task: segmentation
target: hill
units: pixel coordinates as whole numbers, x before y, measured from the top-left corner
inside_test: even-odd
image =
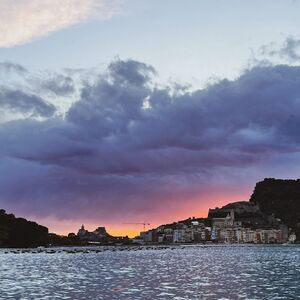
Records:
[[[257,183],[255,187],[254,191],[249,201],[253,203],[259,205],[260,209],[265,213],[270,214],[274,214],[275,217],[280,219],[291,228],[295,231],[299,240],[300,234],[300,179],[294,180],[285,180],[281,179],[267,178],[262,181]]]
[[[40,225],[34,222],[29,221],[23,218],[17,218],[12,214],[7,214],[4,210],[0,209],[0,247],[13,247],[24,248],[31,247],[44,246],[49,243],[48,238],[48,228]]]

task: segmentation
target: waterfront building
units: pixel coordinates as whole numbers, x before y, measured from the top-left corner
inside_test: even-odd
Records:
[[[288,242],[290,243],[294,243],[296,240],[296,235],[297,234],[293,233],[288,237]]]
[[[175,229],[173,233],[173,242],[176,243],[185,243],[185,229]]]

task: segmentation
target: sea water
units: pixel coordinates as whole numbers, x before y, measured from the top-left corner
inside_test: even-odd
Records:
[[[300,246],[294,245],[289,246],[281,245],[226,245],[222,246],[184,246],[172,247],[102,248],[80,249],[76,250],[59,248],[48,250],[16,250],[0,249],[0,299],[103,299],[107,300],[120,299],[173,299],[177,300],[184,299],[300,299]]]

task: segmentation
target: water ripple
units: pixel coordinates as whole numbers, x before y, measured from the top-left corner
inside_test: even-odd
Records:
[[[68,253],[60,249],[52,253],[40,252],[32,253],[22,252],[14,253],[8,250],[0,250],[0,299],[93,299],[106,300],[121,299],[125,300],[142,299],[174,299],[178,300],[193,299],[299,299],[300,291],[300,246],[264,246],[225,246],[169,248],[159,250],[121,251],[91,251]]]

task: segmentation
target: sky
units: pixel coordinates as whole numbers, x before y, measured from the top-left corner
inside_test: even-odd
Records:
[[[58,0],[2,0],[0,7],[0,207],[19,216],[29,218],[49,227],[50,231],[62,234],[76,232],[82,223],[91,230],[104,225],[111,234],[135,236],[143,226],[123,224],[149,222],[151,227],[193,216],[206,217],[208,209],[231,202],[249,199],[256,182],[268,177],[283,178],[299,178],[300,146],[300,21],[299,16],[300,2],[296,0],[239,1],[235,0]]]

